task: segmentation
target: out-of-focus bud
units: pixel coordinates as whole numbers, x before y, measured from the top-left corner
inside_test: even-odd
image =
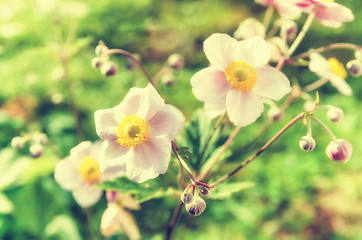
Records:
[[[184,194],[183,192],[180,198],[181,200],[184,204],[188,204],[192,202],[194,197],[191,193],[184,192]]]
[[[348,71],[352,76],[357,77],[361,76],[362,74],[362,62],[359,60],[355,60],[357,59],[349,61],[346,65]]]
[[[38,133],[40,134],[35,134],[33,137],[34,142],[40,144],[46,144],[48,140],[47,135],[43,133]]]
[[[362,61],[362,47],[357,47],[359,48],[355,51],[354,55],[356,59]]]
[[[42,156],[43,152],[44,148],[43,150],[43,145],[37,143],[32,145],[31,145],[29,149],[30,153],[33,158],[40,158],[38,157]]]
[[[188,204],[186,204],[186,209],[191,215],[198,216],[201,214],[202,214],[206,207],[206,203],[205,202],[201,197],[197,197],[194,201]]]
[[[102,62],[100,58],[99,57],[95,57],[91,60],[91,64],[93,68],[100,68],[102,64]]]
[[[51,102],[54,104],[59,104],[63,102],[64,100],[64,98],[62,94],[60,93],[55,93],[53,94],[52,94],[51,98]]]
[[[106,191],[106,196],[107,202],[116,202],[117,198],[117,192],[115,191]]]
[[[293,21],[289,20],[283,20],[281,26],[281,35],[282,39],[285,39],[289,42],[293,41],[295,39],[296,35],[296,34],[298,30],[297,24]]]
[[[20,149],[24,147],[25,141],[25,139],[24,138],[20,136],[17,136],[13,138],[11,142],[11,146],[16,149]]]
[[[168,72],[170,73],[167,73],[161,76],[161,80],[160,78],[161,83],[165,84],[165,85],[169,86],[173,85],[175,81],[174,74],[172,72]]]
[[[206,187],[207,186],[203,186],[200,188],[200,192],[199,190],[200,194],[202,194],[203,196],[207,196],[210,192],[210,188]]]
[[[107,47],[104,45],[102,44],[100,44],[96,46],[95,51],[95,55],[99,56],[103,55],[108,51],[108,47]]]
[[[310,136],[303,136],[299,141],[299,145],[302,150],[306,151],[310,151],[314,150],[314,149],[316,145],[316,143],[314,139]]]
[[[277,107],[271,107],[268,112],[267,115],[268,113],[268,117],[274,121],[279,121],[283,116],[283,112]]]
[[[247,39],[256,36],[260,36],[263,38],[264,38],[266,33],[264,25],[261,22],[254,18],[247,18],[247,19],[241,22],[236,30],[233,35],[235,39],[242,40]]]
[[[349,141],[342,139],[337,139],[337,141],[333,141],[329,143],[326,149],[326,153],[329,159],[330,158],[332,160],[345,163],[349,160],[352,154],[353,149],[351,144]]]
[[[284,41],[279,37],[273,37],[269,39],[268,38],[267,42],[269,46],[270,50],[270,62],[277,62],[284,56],[287,51],[287,47]]]
[[[101,67],[101,73],[105,76],[109,77],[114,75],[116,74],[118,70],[118,66],[113,62],[109,61],[111,62],[108,62],[104,63]]]
[[[343,110],[339,108],[334,107],[330,109],[329,109],[327,113],[327,117],[330,121],[334,122],[338,122],[342,120],[344,116]]]
[[[172,54],[168,57],[167,62],[168,66],[172,68],[177,70],[183,68],[184,64],[184,58],[181,54],[175,53]]]

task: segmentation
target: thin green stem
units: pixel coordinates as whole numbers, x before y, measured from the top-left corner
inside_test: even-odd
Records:
[[[179,155],[177,151],[178,151],[178,148],[175,142],[173,141],[171,142],[172,148],[172,150],[174,154],[180,163],[186,171],[188,174],[190,178],[193,183],[197,183],[197,181],[195,177],[193,175],[191,171],[186,163]]]
[[[337,142],[337,139],[331,130],[322,122],[318,119],[313,116],[310,116],[310,120],[311,119],[321,126],[325,131],[331,138],[333,141]]]
[[[265,28],[265,30],[267,30],[271,21],[274,11],[274,7],[273,6],[269,6],[266,10],[263,21],[263,24]]]
[[[312,137],[312,131],[311,124],[309,118],[306,119],[307,123],[307,136]]]
[[[322,78],[304,87],[303,90],[305,92],[309,92],[317,89],[322,86],[328,82],[328,79],[326,78]]]
[[[295,57],[289,58],[292,60],[296,60],[296,59],[308,57],[311,53],[318,53],[330,50],[339,49],[349,49],[356,50],[360,48],[361,46],[349,43],[335,43],[322,47],[314,49],[308,51],[294,56]]]
[[[223,176],[213,183],[211,186],[215,186],[220,183],[227,180],[236,173],[243,168],[249,163],[262,153],[278,139],[283,133],[298,121],[304,117],[305,113],[303,112],[298,115],[293,119],[286,125],[271,139],[254,154],[248,158],[248,159],[243,162],[236,168],[231,172]]]
[[[289,57],[292,55],[299,45],[305,36],[312,23],[315,16],[312,12],[308,17],[302,29],[298,35],[289,49],[287,55]]]

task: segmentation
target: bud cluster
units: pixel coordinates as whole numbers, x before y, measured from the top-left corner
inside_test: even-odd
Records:
[[[96,57],[94,57],[91,61],[91,65],[95,68],[99,68],[101,72],[103,75],[108,77],[112,76],[116,74],[118,70],[118,68],[117,64],[112,61],[109,60],[108,51],[109,49],[104,44],[100,43],[95,49],[95,53]]]
[[[204,211],[206,208],[206,204],[204,200],[201,196],[207,196],[210,192],[210,188],[207,186],[203,184],[199,184],[193,185],[195,184],[190,184],[184,191],[181,195],[181,200],[185,205],[186,210],[192,215],[197,216],[201,215]]]
[[[44,146],[48,141],[46,134],[42,133],[34,133],[32,134],[26,134],[23,136],[17,136],[13,138],[11,142],[11,146],[15,149],[22,149],[24,148],[26,143],[29,142],[30,144],[29,149],[30,155],[34,158],[38,158],[42,155],[44,150]]]

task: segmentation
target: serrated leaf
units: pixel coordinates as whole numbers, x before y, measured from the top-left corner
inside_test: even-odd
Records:
[[[178,151],[179,156],[182,158],[182,159],[191,161],[192,159],[192,153],[190,152],[188,147],[180,147]]]
[[[176,191],[175,189],[168,187],[163,186],[157,179],[151,180],[144,183],[138,183],[129,179],[126,177],[122,177],[116,179],[112,181],[106,181],[96,185],[95,187],[100,188],[107,190],[111,190],[118,191],[121,193],[128,193],[134,195],[138,203],[142,203],[153,199],[165,197],[173,195]]]
[[[233,182],[231,183],[224,183],[217,186],[216,190],[211,192],[208,196],[208,199],[220,200],[230,198],[232,195],[233,194],[241,191],[242,190],[252,187],[256,184],[252,182]]]

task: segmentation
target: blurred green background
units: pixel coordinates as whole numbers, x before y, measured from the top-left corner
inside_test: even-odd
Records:
[[[252,16],[262,20],[265,8],[251,1],[183,0],[105,0],[101,1],[31,0],[6,0],[0,2],[0,218],[0,239],[106,239],[99,234],[100,217],[106,206],[105,198],[87,212],[76,205],[70,193],[61,189],[53,179],[53,169],[59,158],[50,148],[46,148],[43,157],[36,159],[29,158],[27,147],[19,151],[11,148],[10,143],[12,138],[23,133],[44,132],[61,157],[65,157],[78,141],[70,98],[74,98],[78,105],[82,122],[81,137],[87,140],[98,140],[94,126],[93,114],[96,110],[112,107],[121,101],[131,86],[145,87],[147,83],[141,71],[127,69],[127,59],[114,56],[110,58],[119,65],[119,73],[108,79],[90,65],[98,41],[103,40],[109,48],[120,48],[139,55],[146,69],[153,75],[163,68],[169,55],[176,52],[185,56],[185,68],[174,72],[175,83],[171,86],[160,84],[160,90],[167,101],[181,109],[188,120],[202,104],[193,97],[189,81],[192,75],[209,64],[202,50],[202,43],[207,37],[216,32],[232,34],[243,19]],[[341,96],[330,84],[320,89],[321,104],[329,104],[342,108],[346,116],[342,122],[334,124],[328,122],[323,110],[315,114],[329,126],[338,138],[348,139],[355,148],[350,162],[345,165],[330,161],[324,153],[330,138],[316,125],[312,125],[317,147],[312,153],[302,152],[298,146],[299,138],[307,133],[301,122],[295,125],[254,162],[234,177],[233,181],[241,180],[255,183],[254,187],[235,194],[229,199],[207,202],[207,210],[200,217],[190,217],[184,209],[174,235],[176,239],[362,239],[362,170],[361,153],[362,123],[361,118],[362,82],[360,78],[347,77],[347,81],[355,92],[352,97]],[[353,10],[356,20],[345,24],[340,29],[329,29],[315,21],[296,53],[338,42],[347,42],[362,45],[362,2],[355,0],[339,1]],[[255,135],[267,120],[266,113],[255,123],[243,129],[229,151],[229,164],[220,165],[219,175],[227,172],[261,146],[294,116],[303,110],[303,100],[296,100],[288,110],[282,120],[273,124],[269,130],[246,148],[242,149]],[[168,221],[178,200],[174,197],[149,201],[141,205],[142,209],[134,214],[144,239],[163,239]],[[297,78],[303,87],[318,78],[305,67],[286,67],[283,72],[291,79]],[[328,51],[325,56],[335,56],[344,63],[353,58],[353,52],[348,50]],[[306,15],[296,22],[301,28]],[[174,160],[170,165],[171,171],[178,166]],[[72,94],[69,94],[68,84],[71,83]],[[121,234],[118,239],[126,239],[126,235]]]

